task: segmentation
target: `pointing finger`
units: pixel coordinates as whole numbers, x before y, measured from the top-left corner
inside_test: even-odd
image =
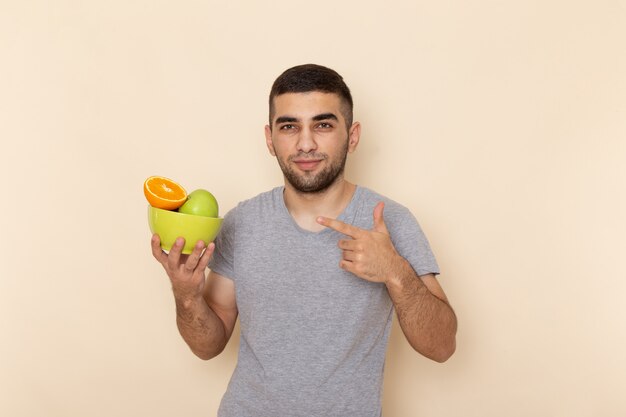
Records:
[[[362,229],[345,223],[335,219],[332,219],[321,216],[317,218],[317,222],[322,225],[332,229],[343,234],[351,237],[356,238],[361,235]]]

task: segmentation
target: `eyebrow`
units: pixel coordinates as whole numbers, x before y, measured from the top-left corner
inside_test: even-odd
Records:
[[[314,121],[329,120],[333,120],[338,121],[338,117],[333,113],[325,113],[314,116],[313,119]]]
[[[298,119],[294,117],[286,116],[281,116],[276,119],[274,123],[276,124],[287,123],[293,123],[298,121]]]
[[[312,121],[331,120],[338,121],[338,117],[333,113],[323,113],[312,117]],[[299,121],[299,119],[291,116],[281,116],[275,119],[275,124],[288,123],[294,123]]]

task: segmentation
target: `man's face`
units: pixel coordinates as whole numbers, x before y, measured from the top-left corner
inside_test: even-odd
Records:
[[[338,95],[330,93],[310,92],[306,93],[288,93],[274,97],[274,112],[271,126],[266,126],[265,130],[267,146],[271,154],[276,157],[286,179],[297,191],[304,193],[316,193],[324,191],[338,179],[342,178],[348,151],[353,152],[359,142],[360,126],[357,122],[348,128],[341,110],[341,101]]]

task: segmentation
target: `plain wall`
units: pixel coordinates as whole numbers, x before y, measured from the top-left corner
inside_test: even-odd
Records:
[[[364,126],[360,147],[348,160],[347,178],[383,193],[412,209],[427,234],[443,271],[440,280],[459,317],[458,351],[446,364],[433,363],[412,351],[395,323],[390,342],[384,384],[384,415],[441,417],[552,416],[574,417],[626,415],[623,388],[626,384],[626,308],[623,299],[626,288],[626,3],[622,1],[512,1],[262,2],[117,0],[107,1],[4,1],[0,1],[0,232],[0,416],[214,416],[236,361],[238,332],[221,356],[206,363],[194,357],[177,333],[170,283],[150,253],[147,209],[141,185],[149,175],[164,175],[180,182],[189,190],[206,187],[218,197],[222,214],[241,201],[282,183],[280,169],[265,148],[263,132],[271,83],[286,68],[311,61],[340,71],[353,91],[356,117]]]

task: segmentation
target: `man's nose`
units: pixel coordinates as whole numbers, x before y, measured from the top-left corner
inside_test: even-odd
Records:
[[[314,136],[312,131],[308,129],[302,129],[299,135],[298,140],[297,146],[299,152],[307,153],[313,151],[317,149],[317,144]]]

